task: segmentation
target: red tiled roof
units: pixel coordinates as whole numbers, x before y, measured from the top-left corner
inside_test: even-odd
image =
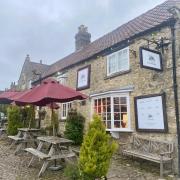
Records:
[[[54,73],[70,66],[77,63],[87,59],[100,52],[112,46],[125,40],[133,37],[134,36],[142,33],[158,26],[166,22],[172,18],[172,16],[168,11],[169,8],[176,5],[178,3],[180,3],[180,0],[168,0],[143,14],[130,21],[129,22],[122,25],[116,29],[91,43],[87,46],[79,51],[77,51],[61,59],[55,63],[51,65],[49,69],[43,74],[43,77],[47,77]]]

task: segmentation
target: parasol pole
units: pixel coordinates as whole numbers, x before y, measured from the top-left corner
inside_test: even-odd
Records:
[[[53,119],[53,112],[54,114],[53,107],[53,103],[51,103],[51,120],[53,124],[53,136],[55,136],[56,135],[55,130],[55,123]]]
[[[35,107],[33,104],[32,107],[33,113],[32,111],[33,114],[31,114],[32,116],[30,119],[28,129],[31,129],[32,117],[34,121],[35,116],[34,118],[34,114]]]

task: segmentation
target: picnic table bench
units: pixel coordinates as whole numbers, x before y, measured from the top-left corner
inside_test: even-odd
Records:
[[[141,137],[137,136],[133,136],[132,139],[133,140],[129,143],[123,143],[122,146],[122,153],[123,155],[136,157],[150,161],[161,164],[160,165],[160,176],[162,179],[164,172],[164,164],[170,164],[171,166],[171,172],[173,169],[173,159],[174,143],[172,142],[163,141],[148,139]]]
[[[13,145],[18,144],[18,145],[14,153],[16,155],[22,148],[24,144],[26,149],[27,148],[27,144],[30,142],[34,142],[35,144],[36,145],[37,145],[36,140],[36,135],[35,137],[33,133],[36,133],[40,131],[40,129],[30,128],[32,129],[28,128],[19,128],[18,130],[18,134],[14,136],[9,136],[7,137],[14,141],[12,143],[10,146],[10,149]]]
[[[5,135],[7,131],[7,123],[3,123],[2,125],[1,123],[0,130],[0,137],[3,135]]]
[[[25,150],[33,155],[29,163],[28,167],[30,167],[34,159],[34,157],[36,157],[42,160],[43,160],[43,164],[39,173],[38,176],[39,177],[44,173],[50,161],[55,160],[55,164],[56,164],[56,160],[61,159],[69,160],[67,159],[70,158],[75,157],[75,153],[73,153],[70,146],[72,143],[72,141],[64,138],[62,138],[51,136],[45,136],[43,137],[38,137],[37,139],[40,141],[38,146],[37,149],[31,148],[26,148]],[[43,149],[43,145],[47,143],[50,144],[50,148],[48,152],[46,153],[42,151]],[[66,152],[63,152],[64,148],[65,146]]]

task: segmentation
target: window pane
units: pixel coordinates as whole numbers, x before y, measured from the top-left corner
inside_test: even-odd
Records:
[[[114,112],[120,112],[120,106],[118,105],[114,105]]]
[[[98,99],[98,106],[101,106],[101,99]]]
[[[97,106],[97,100],[98,99],[94,100],[94,105]]]
[[[109,96],[107,99],[107,105],[111,104],[111,101]]]
[[[121,113],[121,119],[122,121],[121,122],[122,128],[127,128],[128,126],[128,118],[127,113]]]
[[[107,120],[111,120],[111,113],[107,113]]]
[[[102,101],[102,105],[105,106],[106,106],[106,98],[103,98]]]
[[[116,57],[114,53],[113,55],[109,56],[108,62],[109,64],[109,72],[110,74],[116,72]]]
[[[113,98],[114,100],[114,104],[119,104],[119,97],[115,97]]]
[[[107,129],[111,129],[111,121],[107,121]]]
[[[121,97],[120,100],[120,104],[127,104],[126,99],[126,97]]]
[[[107,106],[103,106],[103,112],[106,112],[107,111],[107,107],[106,109]]]
[[[127,106],[121,105],[121,112],[127,112]]]
[[[97,111],[97,113],[101,113],[101,106],[98,106]]]
[[[106,120],[107,114],[106,113],[102,113],[102,119],[105,120]]]
[[[120,120],[120,113],[114,113],[114,120]]]
[[[114,128],[120,128],[120,121],[114,121]]]

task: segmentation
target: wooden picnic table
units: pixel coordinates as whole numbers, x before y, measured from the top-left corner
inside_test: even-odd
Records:
[[[39,131],[40,133],[40,129],[32,128],[18,128],[18,134],[14,136],[8,136],[9,138],[13,140],[13,141],[10,147],[11,147],[16,144],[18,144],[18,146],[17,146],[14,154],[16,155],[21,150],[23,149],[23,145],[25,145],[25,148],[27,148],[27,144],[31,142],[32,142],[37,146],[36,140],[37,134]]]
[[[55,160],[62,159],[69,160],[67,159],[75,156],[75,154],[71,149],[71,145],[73,142],[73,141],[63,138],[56,137],[54,136],[44,136],[42,137],[41,137],[36,138],[40,141],[38,146],[37,149],[31,148],[26,148],[25,150],[33,155],[29,164],[28,167],[31,165],[34,159],[34,157],[38,157],[39,159],[43,160],[43,164],[40,171],[38,176],[40,177],[45,171],[50,161]],[[46,154],[43,150],[43,145],[47,144],[47,142],[49,146],[50,144],[50,148],[48,148],[48,152]],[[64,152],[64,147],[67,150],[65,151]]]

